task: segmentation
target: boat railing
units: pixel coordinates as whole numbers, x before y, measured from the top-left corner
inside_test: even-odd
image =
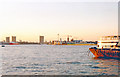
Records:
[[[120,40],[117,38],[102,38],[99,40]]]
[[[97,47],[90,47],[93,49],[97,49]]]

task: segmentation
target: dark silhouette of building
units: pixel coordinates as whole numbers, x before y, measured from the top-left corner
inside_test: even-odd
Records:
[[[40,44],[44,44],[44,36],[40,36],[39,38],[39,42]]]
[[[6,37],[6,42],[9,43],[10,41],[10,37]]]
[[[16,42],[16,36],[12,36],[12,42]]]

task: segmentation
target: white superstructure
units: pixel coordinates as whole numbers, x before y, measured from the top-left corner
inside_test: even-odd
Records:
[[[98,47],[96,47],[101,49],[102,48],[107,48],[118,49],[120,45],[120,36],[103,36],[103,38],[102,36],[98,42]]]

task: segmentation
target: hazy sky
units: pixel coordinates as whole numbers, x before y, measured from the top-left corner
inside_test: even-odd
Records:
[[[17,36],[17,40],[23,40],[34,41],[38,41],[38,39],[39,35],[43,35],[45,36],[45,40],[56,40],[57,38],[57,34],[59,33],[61,38],[64,39],[66,39],[67,35],[72,35],[72,37],[76,39],[91,40],[98,40],[100,36],[109,35],[117,35],[118,33],[118,7],[117,2],[94,2],[96,0],[91,0],[92,2],[87,2],[89,0],[85,0],[86,2],[78,2],[78,0],[63,0],[57,0],[59,1],[53,0],[40,0],[42,1],[36,0],[17,0],[19,1],[11,0],[3,0],[1,1],[0,2],[0,28],[1,26],[0,33],[0,40],[6,39],[5,38],[6,36],[10,36],[11,37],[13,35]],[[108,0],[111,1],[115,1],[113,0]],[[97,0],[99,1],[101,0]]]

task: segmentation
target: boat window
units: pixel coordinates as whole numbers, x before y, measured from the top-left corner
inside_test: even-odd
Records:
[[[113,47],[113,45],[110,46]]]
[[[98,46],[99,48],[99,45]]]
[[[119,47],[120,47],[120,46],[116,46]]]
[[[120,40],[120,35],[119,38]]]

